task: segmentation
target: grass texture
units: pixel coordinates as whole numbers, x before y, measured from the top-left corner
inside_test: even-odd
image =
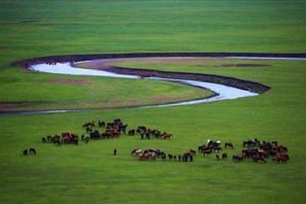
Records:
[[[257,81],[273,88],[261,96],[187,106],[140,109],[115,109],[73,113],[40,115],[0,115],[0,203],[140,203],[295,203],[305,203],[306,172],[305,153],[306,112],[305,105],[305,61],[278,61],[268,60],[258,61],[232,60],[225,64],[250,63],[269,64],[261,67],[220,67],[224,62],[211,60],[205,63],[166,64],[152,65],[145,62],[124,62],[126,66],[163,69],[167,70],[218,74]],[[203,51],[305,53],[306,33],[305,1],[184,1],[171,0],[143,1],[81,1],[58,0],[54,1],[18,1],[0,0],[0,101],[40,101],[85,103],[89,101],[101,101],[116,98],[124,101],[129,93],[145,102],[150,100],[148,89],[157,97],[165,91],[175,98],[184,90],[187,97],[203,94],[193,89],[155,82],[132,81],[108,78],[63,76],[30,72],[10,65],[14,61],[34,57],[65,54],[122,52]],[[218,162],[213,155],[207,156],[197,155],[192,162],[140,162],[129,153],[135,148],[158,148],[168,153],[179,154],[204,143],[209,139],[234,142],[235,150],[226,150],[229,155],[240,153],[243,140],[256,138],[262,140],[277,140],[288,147],[291,160],[286,164],[276,164],[269,160],[267,164],[257,164],[250,161],[235,164],[230,160]],[[99,119],[110,121],[118,117],[129,124],[128,128],[144,125],[173,133],[174,137],[169,140],[142,140],[138,137],[123,136],[112,140],[91,141],[87,144],[55,146],[41,143],[41,137],[67,131],[83,134],[82,123]],[[78,86],[74,84],[52,83],[58,80],[84,80],[91,84]],[[38,153],[34,156],[22,156],[22,149],[35,147]],[[112,155],[114,147],[119,151],[117,156]]]

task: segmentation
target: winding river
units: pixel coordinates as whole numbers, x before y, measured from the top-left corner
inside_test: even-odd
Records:
[[[256,96],[268,90],[269,87],[254,82],[250,82],[237,79],[219,76],[212,76],[220,79],[227,81],[222,84],[218,83],[208,82],[204,80],[194,80],[187,77],[187,79],[183,77],[171,77],[149,76],[144,78],[139,75],[132,72],[126,73],[118,73],[109,71],[93,69],[84,69],[73,66],[73,64],[86,61],[101,60],[105,60],[125,58],[148,57],[171,57],[175,56],[184,57],[188,57],[192,56],[197,57],[218,57],[244,59],[273,60],[306,60],[306,54],[274,54],[232,53],[139,53],[133,54],[113,54],[91,55],[52,56],[26,60],[14,63],[12,65],[18,65],[28,69],[34,71],[58,74],[93,76],[113,77],[122,78],[140,79],[151,80],[160,80],[185,84],[185,85],[198,87],[210,90],[215,93],[212,97],[195,100],[193,100],[156,105],[136,107],[139,108],[162,107],[169,106],[178,106],[204,103],[216,101],[233,99]],[[1,112],[3,114],[38,114],[59,113],[63,113],[75,111],[89,111],[87,110],[44,110],[42,111],[36,110],[31,111]],[[258,89],[250,88],[250,86],[262,86]],[[236,86],[238,83],[243,84],[241,89],[241,85]],[[207,78],[210,79],[211,75]],[[174,74],[173,76],[178,76]]]
[[[255,96],[259,94],[253,92],[244,90],[229,86],[213,83],[198,81],[194,80],[178,79],[173,78],[151,77],[147,77],[144,79],[151,80],[160,80],[172,82],[177,82],[191,86],[199,87],[201,88],[208,89],[215,93],[213,97],[195,100],[172,103],[158,105],[146,106],[142,106],[142,108],[147,107],[157,107],[174,106],[195,104],[222,100],[231,99],[238,99],[236,98]],[[45,72],[49,73],[62,74],[78,75],[95,76],[114,77],[121,78],[125,78],[140,79],[140,77],[136,75],[120,74],[112,73],[107,71],[87,69],[77,68],[72,66],[71,63],[57,63],[55,64],[39,64],[31,66],[30,69],[33,71]]]

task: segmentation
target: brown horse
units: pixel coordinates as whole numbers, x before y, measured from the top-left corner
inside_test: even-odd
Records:
[[[258,153],[257,155],[253,155],[252,159],[254,163],[255,162],[258,163],[259,162],[266,163],[267,162],[264,157],[259,155]]]

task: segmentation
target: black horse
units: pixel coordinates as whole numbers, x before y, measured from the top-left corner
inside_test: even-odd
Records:
[[[233,154],[232,159],[234,162],[239,162],[243,161],[244,157],[243,159],[243,156],[239,155],[234,155]]]
[[[22,152],[24,156],[27,156],[28,154],[28,149],[24,149],[26,150],[22,150],[24,151]]]
[[[30,148],[29,150],[29,154],[31,154],[36,155],[36,151],[35,148]]]

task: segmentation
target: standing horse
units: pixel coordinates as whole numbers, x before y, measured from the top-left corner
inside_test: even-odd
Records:
[[[230,142],[226,142],[224,146],[225,149],[229,148],[234,149],[234,147],[232,143]]]
[[[28,155],[28,150],[26,149],[24,150],[23,151],[23,155],[26,156]]]
[[[36,151],[35,148],[30,148],[29,150],[29,154],[33,154],[36,155]]]

